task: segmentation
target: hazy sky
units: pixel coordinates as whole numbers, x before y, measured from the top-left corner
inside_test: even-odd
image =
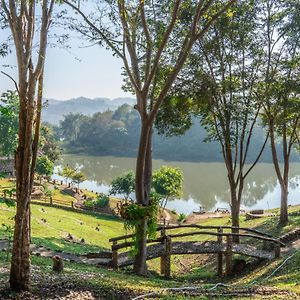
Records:
[[[98,46],[83,48],[80,39],[74,38],[71,43],[71,49],[48,48],[45,70],[45,78],[44,97],[53,99],[64,100],[76,97],[83,96],[91,98],[100,97],[114,98],[128,96],[132,96],[131,94],[123,92],[121,88],[122,84],[122,79],[121,72],[122,62],[117,58],[112,56],[111,52]],[[5,58],[0,58],[0,70],[10,74],[17,80],[15,56],[13,52],[12,54]],[[15,89],[12,81],[2,74],[0,74],[0,94],[8,89]],[[10,67],[4,67],[4,65],[10,65]]]

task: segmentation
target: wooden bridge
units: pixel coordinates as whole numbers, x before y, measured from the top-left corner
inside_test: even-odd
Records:
[[[257,258],[270,260],[280,257],[280,248],[286,245],[270,235],[254,229],[246,228],[239,228],[227,226],[180,225],[178,226],[172,226],[162,227],[157,229],[160,233],[160,237],[152,240],[147,240],[147,260],[161,257],[161,273],[168,277],[171,275],[171,263],[170,261],[171,255],[196,254],[216,254],[218,261],[218,274],[223,275],[223,258],[225,258],[226,267],[225,274],[228,275],[232,274],[233,254],[239,254]],[[111,264],[115,269],[133,264],[134,259],[131,254],[131,252],[126,250],[135,243],[127,240],[133,237],[132,235],[126,235],[118,237],[112,238],[108,241],[112,242],[112,259]],[[180,239],[194,236],[208,236],[208,240],[179,241]],[[189,232],[177,233],[173,230],[182,230],[189,229]],[[234,242],[235,239],[240,239],[239,243]]]

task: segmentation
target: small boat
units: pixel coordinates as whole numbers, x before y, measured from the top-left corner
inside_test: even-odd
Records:
[[[199,209],[200,210],[194,211],[193,210],[193,214],[205,214],[206,213],[204,209],[204,207],[200,206]]]

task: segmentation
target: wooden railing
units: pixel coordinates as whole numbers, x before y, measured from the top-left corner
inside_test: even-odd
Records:
[[[214,229],[218,230],[219,228],[233,230],[243,231],[257,234],[263,236],[272,238],[272,235],[260,231],[255,229],[242,227],[224,226],[206,226],[194,224],[184,224],[180,225],[174,225],[168,226],[162,227],[164,226],[159,226],[156,231],[167,230],[171,230],[183,228],[189,228],[208,229]],[[134,236],[134,234],[126,234],[128,235],[123,235],[118,237],[112,238],[108,241],[112,242],[114,241],[125,240]]]
[[[171,270],[170,260],[172,252],[172,242],[179,244],[173,240],[190,236],[196,236],[205,235],[217,237],[217,241],[218,247],[216,251],[218,259],[218,274],[221,275],[223,267],[223,256],[225,256],[226,269],[225,274],[228,275],[232,273],[232,264],[233,248],[235,247],[234,238],[245,238],[263,242],[263,249],[266,249],[268,243],[272,244],[275,258],[280,257],[280,248],[286,245],[279,240],[274,238],[269,234],[260,231],[255,229],[249,228],[225,226],[205,226],[193,224],[189,225],[184,225],[161,227],[156,230],[160,232],[160,237],[153,239],[148,239],[146,244],[163,244],[164,251],[161,255],[161,273],[170,278]],[[119,265],[119,250],[125,249],[134,245],[134,241],[126,241],[134,236],[133,234],[129,234],[110,239],[112,252],[112,266],[116,269]],[[171,234],[169,231],[177,230],[182,228],[186,229],[189,228],[198,229],[198,231]],[[224,230],[238,231],[237,233],[229,232],[224,232]],[[225,244],[222,242],[225,236]],[[206,231],[212,229],[217,231]],[[186,254],[188,254],[188,248]]]
[[[45,203],[50,205],[51,206],[55,206],[69,207],[74,208],[75,206],[75,201],[70,201],[49,197],[41,196],[43,197],[33,197],[31,198],[31,202],[36,203],[40,203],[44,204]],[[11,197],[6,197],[8,196],[4,194],[6,193],[0,192],[0,196],[3,197],[16,201],[16,196],[14,195]]]

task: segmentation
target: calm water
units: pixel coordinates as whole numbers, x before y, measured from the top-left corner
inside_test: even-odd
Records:
[[[163,165],[167,165],[180,168],[184,175],[184,183],[183,194],[181,199],[170,200],[167,207],[183,213],[188,214],[202,206],[207,210],[213,210],[219,207],[229,207],[229,194],[227,178],[224,164],[220,163],[203,163],[181,162],[154,160],[153,163],[154,170]],[[135,169],[135,158],[100,157],[71,155],[64,155],[59,164],[68,164],[72,166],[80,166],[86,175],[88,180],[82,183],[80,187],[99,192],[108,192],[110,183],[114,178],[127,171]],[[280,203],[280,188],[277,182],[272,164],[259,163],[249,176],[246,182],[244,190],[243,205],[246,208],[261,208],[265,209],[279,207]],[[290,183],[289,204],[300,204],[300,163],[292,163],[290,172],[291,178]],[[53,177],[59,178],[58,174]]]

